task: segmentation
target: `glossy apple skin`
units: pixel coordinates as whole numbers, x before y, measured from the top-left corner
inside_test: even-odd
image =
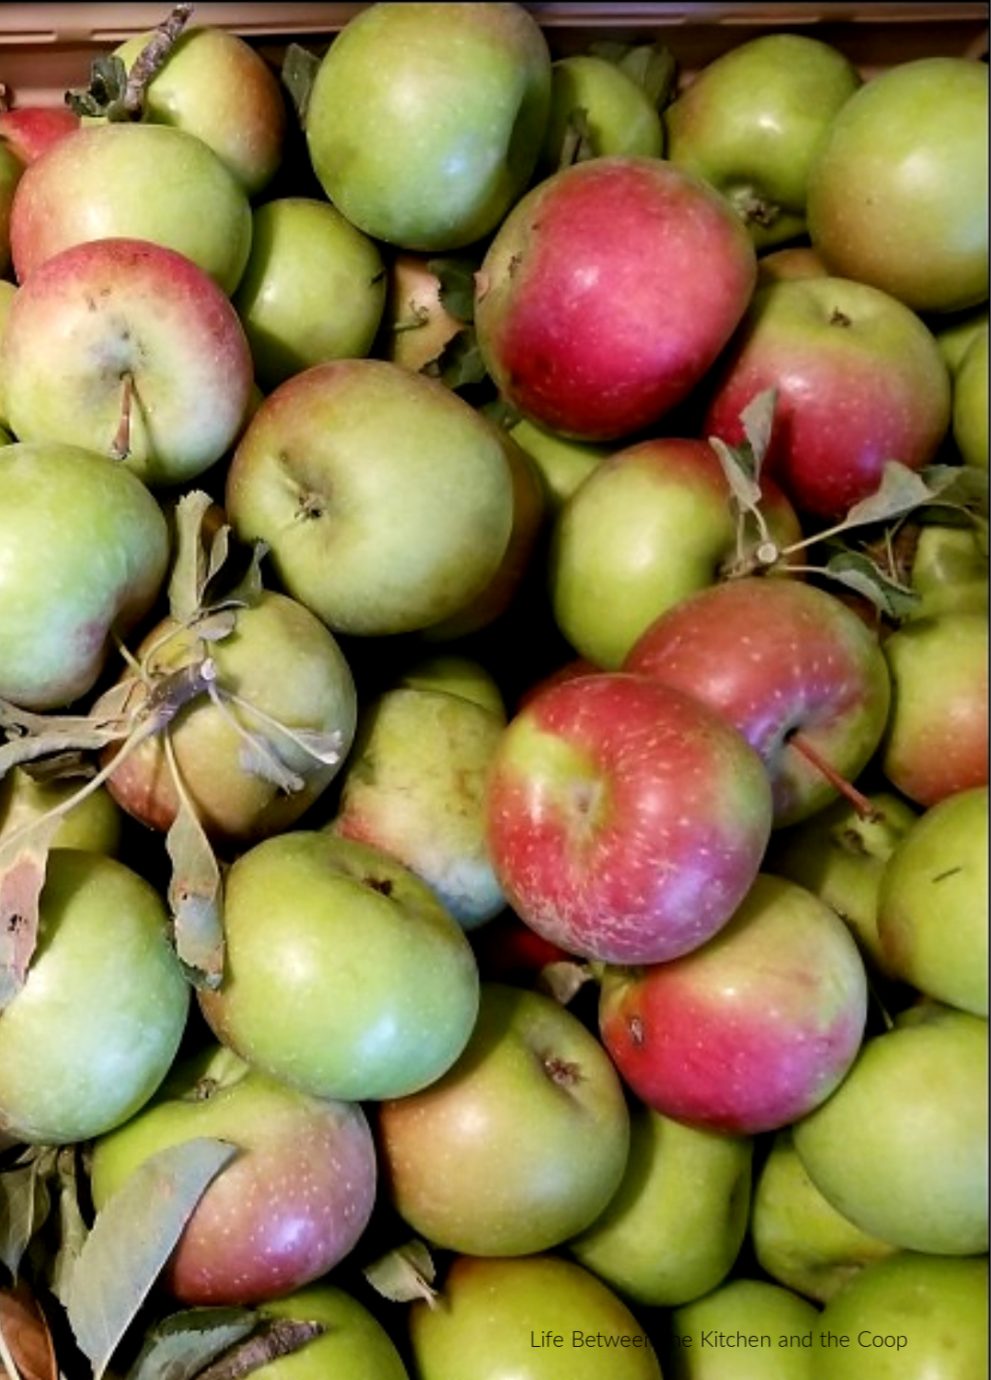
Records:
[[[26,707],[41,710],[64,706],[91,689],[104,665],[112,628],[124,636],[151,607],[163,581],[169,556],[167,525],[158,504],[136,476],[112,461],[75,447],[39,443],[11,445],[0,449],[0,542],[6,557],[0,572],[0,695]]]
[[[352,1380],[408,1380],[407,1372],[387,1332],[364,1306],[344,1291],[331,1285],[318,1283],[262,1305],[259,1311],[265,1320],[291,1319],[321,1323],[325,1331],[297,1352],[263,1365],[252,1372],[258,1380]]]
[[[53,1145],[87,1140],[125,1122],[151,1097],[168,1071],[183,1035],[190,992],[168,938],[165,905],[152,887],[123,864],[95,853],[58,849],[50,855],[41,899],[38,942],[24,987],[5,1008],[0,1026],[0,1129],[18,1140]]]
[[[127,466],[149,485],[176,484],[195,478],[224,455],[239,433],[247,412],[253,373],[248,343],[231,303],[204,272],[182,255],[156,245],[132,239],[107,239],[74,245],[42,263],[15,296],[0,346],[0,362],[10,423],[20,440],[62,442],[110,455],[121,423],[123,380],[128,375],[133,382]],[[58,361],[58,379],[53,387],[52,370]]]
[[[989,331],[986,323],[967,350],[954,379],[953,420],[953,436],[965,464],[989,469],[988,411]]]
[[[673,1346],[670,1368],[666,1363],[666,1380],[813,1380],[812,1348],[780,1345],[782,1337],[801,1337],[815,1333],[820,1322],[817,1310],[806,1300],[786,1289],[762,1280],[737,1278],[701,1299],[680,1308],[672,1315],[671,1324],[675,1338],[682,1339]],[[718,1334],[769,1337],[771,1346],[718,1346]]]
[[[699,703],[641,676],[604,672],[559,683],[539,694],[513,719],[496,752],[489,783],[489,846],[495,872],[512,907],[538,933],[572,953],[617,963],[661,962],[696,948],[726,923],[754,880],[770,834],[770,787],[758,758],[740,736]]]
[[[947,325],[938,324],[936,331],[937,344],[952,377],[956,375],[972,342],[988,325],[988,310],[986,306],[974,309],[970,309],[947,319]]]
[[[505,723],[506,713],[501,691],[495,678],[478,661],[452,652],[433,654],[417,657],[402,670],[396,683],[400,687],[412,689],[437,691],[461,697],[489,711]]]
[[[610,452],[610,447],[590,445],[557,435],[524,418],[511,427],[510,436],[533,459],[541,474],[548,510],[555,515],[582,482]]]
[[[622,1181],[629,1145],[629,1119],[620,1082],[601,1045],[571,1013],[548,996],[496,984],[482,986],[478,1021],[462,1056],[442,1078],[418,1094],[386,1102],[379,1108],[378,1133],[381,1170],[394,1206],[413,1231],[439,1246],[477,1256],[517,1256],[550,1249],[588,1226],[606,1206]]]
[[[931,461],[949,426],[951,401],[949,376],[932,333],[910,310],[890,296],[864,284],[831,277],[776,282],[758,292],[720,370],[705,421],[705,434],[736,444],[744,439],[739,415],[754,397],[772,387],[779,393],[766,468],[798,509],[825,518],[841,517],[851,505],[877,490],[885,461],[895,459],[915,470]]]
[[[86,780],[82,776],[42,781],[35,780],[22,768],[18,767],[8,771],[0,781],[0,840],[35,821],[79,790]],[[100,787],[84,799],[62,818],[52,844],[56,848],[75,848],[114,856],[119,850],[122,814],[105,787]]]
[[[79,243],[108,238],[143,238],[191,258],[228,295],[234,290],[247,262],[251,236],[251,213],[245,194],[230,172],[201,140],[183,131],[159,125],[116,123],[85,127],[64,138],[28,168],[18,188],[11,220],[11,245],[17,280],[23,283],[36,268],[59,251]]]
[[[603,1039],[624,1080],[642,1100],[664,1114],[695,1126],[742,1136],[777,1129],[821,1104],[842,1081],[859,1049],[866,1019],[867,989],[864,968],[852,937],[837,916],[812,894],[782,879],[760,875],[731,921],[703,947],[675,961],[632,970],[610,969],[602,988],[599,1019]]]
[[[809,817],[836,797],[836,790],[787,740],[796,729],[840,774],[853,781],[878,747],[887,720],[890,690],[884,658],[876,638],[859,618],[829,594],[800,582],[748,577],[712,587],[671,608],[646,631],[626,658],[624,669],[649,676],[685,694],[692,694],[730,722],[757,751],[771,775],[776,827]]]
[[[227,942],[225,980],[218,992],[200,992],[201,1009],[218,1038],[252,1064],[309,1095],[355,1101],[403,1096],[430,1085],[454,1063],[470,1036],[478,1007],[478,977],[474,957],[462,930],[425,885],[397,861],[368,846],[316,832],[281,833],[241,855],[227,875],[224,914]]]
[[[542,31],[521,5],[381,4],[351,19],[324,58],[314,83],[306,118],[306,132],[313,168],[330,200],[364,233],[411,250],[446,250],[469,244],[493,230],[525,187],[533,171],[547,117],[550,94],[550,58]]]
[[[813,1183],[837,1210],[865,1231],[903,1249],[949,1255],[966,1255],[987,1251],[987,1021],[949,1008],[934,1007],[915,1012],[901,1024],[868,1040],[845,1081],[831,1099],[793,1127],[794,1145]]]
[[[728,484],[714,450],[705,441],[658,438],[627,447],[602,462],[563,507],[554,526],[549,556],[549,579],[554,613],[560,630],[580,654],[604,669],[616,669],[654,620],[693,593],[715,583],[737,555],[737,521]],[[771,536],[782,549],[802,536],[793,508],[773,482],[767,482],[762,506]],[[750,539],[756,542],[756,532],[748,525]]]
[[[80,118],[66,107],[26,106],[0,112],[0,141],[24,166],[32,163],[58,141],[79,128]]]
[[[987,787],[958,792],[942,800],[923,815],[900,842],[883,871],[878,904],[878,934],[890,970],[930,997],[986,1018],[988,1014],[988,792]]]
[[[367,1121],[359,1106],[306,1097],[251,1069],[227,1050],[214,1046],[176,1067],[155,1098],[123,1127],[99,1140],[94,1149],[91,1180],[94,1205],[98,1212],[151,1155],[198,1137],[216,1138],[236,1146],[239,1152],[210,1184],[189,1219],[166,1269],[165,1286],[186,1305],[250,1305],[294,1290],[326,1273],[352,1250],[367,1225],[375,1199],[376,1155]]]
[[[570,116],[577,110],[584,111],[590,158],[614,155],[636,155],[660,158],[663,152],[664,130],[656,107],[643,88],[615,63],[591,54],[577,54],[554,61],[551,71],[551,108],[541,155],[541,165],[547,175],[560,168]]]
[[[911,587],[919,597],[918,603],[911,609],[908,621],[917,621],[933,617],[945,612],[986,612],[988,605],[988,563],[977,528],[927,525],[920,529],[913,559],[910,579]]]
[[[958,58],[937,57],[896,64],[858,91],[835,118],[809,174],[808,219],[812,243],[834,273],[877,286],[919,311],[948,312],[976,304],[987,298],[988,238],[986,208],[988,196],[988,76],[985,64]]]
[[[988,630],[985,612],[946,612],[936,617],[909,623],[887,638],[883,648],[891,673],[893,702],[881,760],[886,777],[907,797],[925,808],[959,791],[988,784]]]
[[[484,258],[477,282],[475,322],[483,358],[502,395],[527,418],[551,430],[584,440],[612,440],[654,424],[700,382],[740,321],[755,285],[756,259],[745,229],[720,195],[699,180],[658,159],[614,156],[578,164],[546,179],[521,199],[503,222]]]
[[[758,261],[758,288],[765,287],[776,281],[814,278],[828,276],[827,268],[811,246],[799,245],[775,250],[760,257]]]

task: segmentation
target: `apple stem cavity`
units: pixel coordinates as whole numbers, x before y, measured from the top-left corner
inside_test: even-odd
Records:
[[[803,756],[812,766],[816,768],[843,797],[848,800],[860,819],[866,822],[880,822],[883,816],[866,796],[836,771],[800,731],[794,731],[787,737],[786,742]]]
[[[582,1077],[580,1067],[575,1063],[567,1061],[556,1055],[541,1056],[541,1063],[547,1075],[554,1084],[562,1088],[567,1089],[577,1086]]]
[[[131,423],[134,388],[133,376],[128,372],[123,375],[120,420],[110,447],[110,458],[119,462],[126,461],[131,452]]]

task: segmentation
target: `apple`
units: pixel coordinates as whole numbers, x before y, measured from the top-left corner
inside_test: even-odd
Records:
[[[350,669],[335,639],[318,619],[299,604],[278,593],[264,592],[253,605],[239,609],[234,632],[209,646],[221,702],[201,697],[183,706],[169,725],[169,737],[181,782],[205,830],[212,838],[250,842],[291,827],[333,780],[346,757],[354,735],[357,712],[356,694]],[[160,734],[148,738],[111,774],[108,790],[126,811],[151,827],[165,832],[175,820],[180,801]],[[190,630],[169,617],[151,630],[135,652],[148,680],[135,682],[127,703],[128,711],[137,710],[154,691],[154,683],[203,655],[195,624]],[[259,737],[264,748],[300,778],[299,789],[287,793],[256,758],[245,730]],[[316,759],[276,725],[292,730],[337,736],[336,760]],[[225,691],[235,693],[237,701],[222,702]],[[129,667],[120,680],[133,677]]]
[[[758,288],[767,286],[774,282],[785,280],[804,279],[828,276],[826,267],[812,246],[799,245],[778,249],[763,255],[758,260]]]
[[[268,1078],[216,1045],[176,1065],[155,1098],[123,1126],[98,1140],[93,1152],[91,1182],[94,1205],[98,1213],[150,1156],[198,1137],[216,1138],[235,1146],[239,1154],[212,1181],[197,1204],[166,1267],[164,1281],[170,1292],[187,1304],[245,1306],[289,1292],[320,1277],[350,1253],[366,1227],[375,1201],[376,1161],[371,1132],[359,1106],[307,1097]]]
[[[899,843],[883,871],[878,904],[878,933],[887,964],[894,973],[930,997],[987,1018],[988,1007],[988,788],[959,791],[930,808]]]
[[[669,1360],[664,1363],[667,1380],[813,1380],[813,1349],[820,1318],[815,1307],[786,1288],[761,1280],[738,1277],[706,1296],[676,1310],[671,1317],[672,1342]]]
[[[144,239],[184,255],[210,276],[227,295],[236,287],[248,258],[251,235],[251,213],[246,196],[234,177],[206,145],[190,133],[160,125],[116,123],[84,127],[64,138],[24,171],[11,215],[11,243],[15,272],[20,283],[54,254],[73,245],[105,238]]]
[[[35,778],[21,767],[10,770],[0,781],[0,841],[35,821],[76,793],[84,781],[81,777],[67,776],[48,780]],[[119,850],[122,819],[121,812],[105,787],[100,787],[82,800],[61,819],[51,847],[81,849],[114,856]]]
[[[919,805],[929,806],[956,792],[988,783],[988,630],[985,612],[949,612],[903,625],[883,643],[892,681],[893,702],[881,759],[882,770],[896,788]]]
[[[762,1268],[777,1282],[820,1303],[826,1303],[861,1269],[894,1253],[897,1248],[866,1233],[837,1212],[811,1181],[794,1147],[789,1129],[778,1131],[755,1185],[751,1215],[751,1235],[756,1257]]]
[[[987,1373],[987,1260],[956,1259],[920,1254],[901,1254],[873,1264],[861,1272],[831,1301],[818,1320],[819,1334],[849,1339],[848,1344],[822,1346],[816,1358],[815,1380],[977,1380]]]
[[[482,359],[505,400],[531,421],[579,440],[610,441],[654,424],[701,381],[739,323],[755,285],[756,259],[746,231],[724,199],[706,184],[661,159],[613,155],[573,165],[538,184],[519,201],[496,232],[477,277],[475,322]]]
[[[349,20],[323,59],[312,88],[306,118],[306,135],[314,170],[329,199],[363,232],[406,249],[443,251],[466,245],[492,232],[531,178],[546,123],[550,96],[550,61],[546,42],[536,22],[521,5],[417,4],[376,4]]]
[[[826,518],[842,516],[850,506],[877,490],[886,461],[894,459],[916,470],[932,460],[950,422],[950,381],[933,335],[914,313],[890,296],[864,284],[831,277],[774,282],[757,293],[717,377],[705,421],[706,432],[734,445],[744,439],[740,415],[754,397],[771,388],[777,389],[777,403],[766,468],[798,509]]]
[[[804,753],[806,745],[837,774],[853,781],[873,755],[885,729],[889,706],[889,677],[877,638],[856,615],[830,594],[799,581],[753,577],[734,580],[699,592],[671,608],[650,626],[628,654],[623,669],[649,676],[678,691],[695,696],[739,730],[764,761],[773,783],[775,826],[797,823],[835,799],[837,787]]]
[[[289,380],[266,399],[244,433],[228,473],[226,506],[236,533],[245,540],[264,539],[270,546],[273,566],[284,587],[336,631],[380,636],[423,628],[459,612],[486,587],[503,560],[513,522],[512,478],[501,442],[490,424],[444,385],[385,361],[364,359],[321,364]]]
[[[0,1022],[0,1130],[21,1141],[51,1145],[85,1141],[127,1121],[150,1098],[169,1070],[184,1031],[190,992],[168,938],[165,904],[147,882],[117,860],[91,852],[60,848],[50,854],[40,899],[38,939],[24,985],[5,1007]]]
[[[609,969],[602,983],[599,1019],[603,1041],[626,1084],[650,1107],[689,1125],[743,1136],[780,1128],[818,1106],[841,1084],[859,1050],[867,1013],[867,985],[863,965],[848,929],[822,901],[793,883],[763,874],[757,879],[731,921],[705,945],[684,957],[642,969]]]
[[[841,798],[803,823],[778,833],[773,839],[766,864],[768,870],[799,884],[820,898],[846,922],[873,969],[888,974],[889,968],[878,933],[878,899],[887,860],[917,819],[916,811],[891,792],[881,792],[868,797],[876,818],[863,818],[851,803]]]
[[[329,1284],[318,1283],[281,1298],[263,1303],[258,1311],[265,1321],[292,1320],[318,1323],[324,1328],[323,1333],[296,1352],[261,1366],[252,1372],[257,1380],[361,1380],[408,1380],[407,1372],[387,1332],[365,1307],[349,1294]]]
[[[988,424],[988,378],[989,366],[988,327],[986,323],[970,345],[955,375],[953,395],[953,436],[964,462],[987,470],[989,461]]]
[[[490,766],[504,727],[504,718],[460,696],[429,689],[397,688],[384,693],[364,709],[354,750],[343,776],[339,809],[331,827],[336,835],[372,845],[400,860],[427,883],[465,930],[483,924],[506,905],[489,859],[486,838],[486,789]]]
[[[937,323],[935,335],[938,346],[952,377],[956,375],[970,346],[974,340],[988,325],[988,311],[985,306],[976,310],[970,309],[948,319],[947,324]]]
[[[483,982],[505,983],[513,986],[531,988],[539,984],[543,970],[550,964],[574,961],[573,957],[559,947],[542,938],[507,909],[484,926],[472,931],[470,937]]]
[[[0,112],[0,142],[25,166],[32,163],[62,138],[79,129],[80,118],[67,108],[28,105]]]
[[[378,1115],[379,1162],[391,1201],[412,1230],[437,1246],[477,1256],[519,1256],[553,1248],[587,1227],[608,1204],[622,1181],[629,1147],[629,1119],[620,1082],[604,1050],[574,1015],[550,997],[498,984],[483,984],[477,1024],[464,1052],[444,1076],[424,1091],[382,1103]]]
[[[984,301],[988,293],[988,235],[986,209],[988,197],[988,74],[985,64],[960,58],[929,57],[896,64],[864,85],[836,116],[820,147],[809,174],[808,221],[812,242],[832,272],[879,288],[918,310],[949,313]]]
[[[226,970],[220,990],[199,992],[201,1010],[218,1038],[254,1066],[313,1096],[356,1101],[405,1096],[431,1084],[453,1064],[469,1039],[479,1002],[477,969],[467,938],[424,882],[380,850],[324,833],[306,831],[280,834],[242,854],[227,873],[225,895]]]
[[[630,1311],[606,1286],[576,1264],[548,1255],[538,1255],[523,1259],[455,1259],[448,1272],[438,1306],[417,1302],[410,1311],[410,1333],[417,1380],[495,1380],[512,1376],[514,1380],[602,1380],[607,1373],[609,1380],[661,1380],[661,1372],[649,1338]]]
[[[162,511],[138,477],[110,460],[75,447],[40,443],[11,445],[0,449],[0,547],[6,555],[0,570],[0,696],[32,709],[48,709],[68,704],[92,688],[104,664],[112,632],[125,635],[150,608],[162,584],[168,560],[168,535]]]
[[[453,653],[438,653],[416,658],[403,669],[397,680],[398,686],[418,690],[431,690],[459,696],[491,712],[505,722],[506,714],[501,692],[495,679],[480,663],[470,658]]]
[[[488,787],[489,849],[495,872],[512,907],[543,937],[578,955],[625,964],[661,962],[694,949],[727,923],[754,880],[768,840],[771,814],[769,782],[758,758],[738,733],[693,699],[641,676],[606,672],[567,680],[543,691],[513,718],[496,751]]]
[[[638,639],[660,615],[693,593],[715,583],[739,558],[738,523],[729,486],[714,449],[704,441],[657,438],[625,448],[601,463],[562,507],[554,526],[549,557],[549,578],[554,615],[563,634],[580,654],[602,668],[617,669]],[[763,509],[772,537],[781,548],[802,536],[791,505],[773,484],[766,484]],[[747,547],[757,545],[757,534],[748,523]]]
[[[905,1250],[964,1255],[987,1251],[987,1023],[974,1015],[932,1006],[892,1029],[869,1039],[846,1079],[830,1099],[793,1127],[794,1145],[813,1183],[835,1208],[863,1230]]]
[[[614,155],[640,155],[660,158],[663,152],[664,131],[656,106],[642,86],[615,63],[591,54],[577,54],[559,59],[552,64],[550,113],[541,153],[541,164],[550,173],[559,169],[569,134],[569,126],[579,112],[583,118],[582,130],[588,145],[587,158]]]
[[[982,548],[982,539],[976,527],[951,527],[938,524],[926,525],[919,528],[911,564],[910,585],[919,597],[917,603],[909,612],[907,622],[934,617],[944,612],[965,611],[985,612],[988,607],[988,570],[987,553]]]
[[[595,446],[559,436],[524,418],[512,425],[509,434],[519,447],[526,452],[537,465],[542,478],[549,511],[555,515],[564,503],[609,452],[609,447]]]
[[[250,344],[257,378],[268,391],[305,368],[333,359],[362,357],[369,353],[382,316],[386,286],[385,273],[378,248],[331,205],[299,196],[270,201],[254,211],[251,250],[245,270],[233,299]]]
[[[630,1153],[624,1180],[602,1215],[586,1231],[569,1243],[569,1251],[584,1265],[621,1294],[642,1305],[671,1307],[683,1304],[714,1289],[728,1274],[744,1241],[749,1213],[753,1143],[749,1138],[727,1137],[681,1124],[641,1105],[632,1112]]]
[[[105,239],[75,245],[46,260],[15,295],[0,347],[0,367],[9,421],[20,440],[64,442],[121,459],[149,485],[178,484],[198,476],[225,453],[238,435],[247,412],[253,368],[247,342],[231,303],[206,274],[184,256],[154,244],[132,239]]]
[[[590,674],[595,674],[600,670],[585,658],[573,658],[525,689],[517,702],[517,710],[522,710],[547,689]]]
[[[736,45],[706,65],[664,113],[670,161],[706,179],[729,199],[759,248],[795,239],[804,232],[807,185],[813,158],[834,117],[861,84],[856,70],[846,57],[830,45],[801,34],[772,33]]]
[[[181,33],[143,94],[142,118],[151,123],[175,127],[199,138],[217,155],[249,196],[255,196],[267,185],[279,167],[286,124],[285,105],[277,75],[246,41],[224,28],[192,27]],[[152,36],[148,32],[131,38],[115,51],[129,72]]]
[[[16,189],[23,171],[23,164],[4,143],[0,143],[0,273],[5,272],[9,266],[11,257],[10,228],[13,202]]]
[[[417,372],[439,359],[446,345],[462,330],[464,323],[448,310],[441,292],[441,282],[427,257],[410,253],[396,253],[388,268],[386,300],[383,321],[383,354],[390,361]]]

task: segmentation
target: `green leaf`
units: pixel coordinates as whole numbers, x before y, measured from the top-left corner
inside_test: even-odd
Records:
[[[447,386],[453,390],[480,382],[488,376],[473,327],[467,325],[449,341],[437,359],[426,366],[423,372],[439,378]]]
[[[16,1281],[23,1256],[34,1235],[43,1225],[50,1211],[51,1201],[45,1180],[46,1166],[44,1157],[36,1155],[26,1164],[17,1166],[0,1174],[0,1259]]]
[[[224,936],[221,912],[222,884],[220,869],[213,850],[186,790],[179,779],[171,744],[167,742],[167,755],[176,785],[179,804],[176,816],[166,835],[166,848],[172,867],[167,896],[172,915],[176,952],[194,986],[216,989],[222,981],[224,961]]]
[[[567,1006],[574,998],[581,987],[593,979],[593,973],[587,965],[570,960],[547,963],[540,971],[537,982],[538,989],[550,996],[562,1006]]]
[[[177,550],[168,588],[169,612],[176,622],[187,624],[200,610],[207,579],[207,557],[204,547],[202,530],[204,517],[214,501],[205,492],[197,490],[185,495],[180,499],[175,511]]]
[[[432,1305],[436,1298],[436,1291],[431,1287],[436,1276],[436,1269],[428,1248],[422,1241],[415,1239],[389,1252],[365,1268],[363,1272],[367,1281],[378,1294],[392,1302],[408,1302],[421,1299]]]
[[[675,94],[677,65],[674,55],[666,45],[659,43],[631,47],[616,63],[645,93],[653,105],[660,111],[668,105]]]
[[[281,80],[287,91],[301,127],[305,129],[312,88],[322,59],[297,43],[290,43],[286,49],[281,71]]]
[[[121,58],[114,54],[97,56],[91,66],[89,87],[69,90],[65,97],[66,103],[78,116],[101,117],[113,121],[130,119],[125,100],[128,80],[126,67]]]
[[[266,543],[259,541],[253,544],[250,562],[243,576],[218,604],[217,608],[238,607],[254,607],[264,592],[261,568],[262,563],[269,550]]]
[[[72,1278],[89,1233],[79,1202],[79,1176],[76,1147],[67,1147],[59,1151],[57,1159],[59,1237],[58,1249],[51,1259],[48,1272],[48,1281],[53,1293],[63,1304],[67,1300]]]
[[[919,597],[916,592],[894,580],[865,554],[845,550],[831,557],[823,569],[823,574],[866,598],[885,615],[893,619],[900,620],[907,616],[918,603]]]
[[[463,323],[472,323],[474,314],[476,265],[469,260],[454,258],[436,258],[428,261],[426,268],[438,278],[440,300],[446,311]]]
[[[258,1324],[258,1315],[248,1309],[204,1307],[186,1310],[170,1316],[156,1324],[148,1334],[142,1350],[127,1376],[127,1380],[193,1380],[219,1355],[248,1336]]]
[[[754,476],[753,457],[749,445],[731,446],[718,437],[710,437],[709,442],[718,458],[732,496],[743,511],[753,512],[758,510],[762,495],[760,486]]]
[[[987,519],[989,515],[989,471],[973,466],[935,465],[923,469],[920,474],[934,496],[933,502],[937,505],[951,505],[962,508],[979,517]]]
[[[763,467],[770,445],[778,396],[776,389],[772,387],[756,395],[741,412],[740,420],[750,453],[749,457],[751,472],[754,481],[759,485]]]
[[[934,494],[921,475],[898,461],[889,460],[885,462],[880,483],[876,491],[850,508],[840,526],[845,530],[855,527],[882,522],[901,516],[932,500]]]
[[[236,1153],[235,1147],[216,1140],[197,1138],[159,1151],[138,1167],[98,1214],[70,1279],[65,1309],[77,1343],[94,1368],[94,1380],[100,1380],[112,1356],[173,1251],[188,1220],[211,1181]]]

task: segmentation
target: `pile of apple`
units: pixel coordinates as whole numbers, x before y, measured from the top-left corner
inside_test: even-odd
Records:
[[[601,44],[554,62],[534,17],[517,4],[373,4],[352,18],[322,58],[290,47],[282,77],[231,32],[188,25],[190,5],[104,59],[63,111],[13,107],[0,120],[0,788],[0,1373],[13,1379],[528,1380],[834,1380],[979,1380],[986,1372],[988,166],[987,65],[960,57],[903,61],[865,82],[839,50],[786,31],[738,44],[688,80],[664,49]]]

